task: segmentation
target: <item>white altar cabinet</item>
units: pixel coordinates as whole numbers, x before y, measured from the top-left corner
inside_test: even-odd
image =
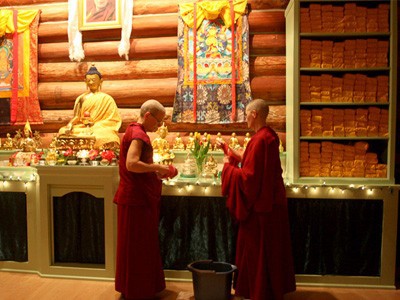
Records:
[[[37,171],[39,178],[39,191],[40,199],[38,199],[37,221],[38,223],[37,242],[39,261],[38,269],[41,275],[48,276],[57,276],[105,279],[113,280],[115,275],[116,218],[116,211],[113,203],[113,199],[118,183],[118,167],[97,167],[65,166],[43,167],[38,166]],[[97,264],[87,263],[82,264],[74,262],[57,262],[55,258],[55,226],[54,211],[55,199],[71,193],[82,193],[89,194],[94,197],[95,201],[103,201],[104,209],[104,263]],[[62,224],[62,219],[57,221]],[[62,225],[58,230],[62,229]]]

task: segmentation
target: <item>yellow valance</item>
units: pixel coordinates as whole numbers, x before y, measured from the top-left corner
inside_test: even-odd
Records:
[[[23,32],[28,29],[30,25],[35,18],[39,11],[40,10],[18,10],[17,25],[18,23],[17,32],[19,33]],[[7,33],[14,33],[15,31],[13,20],[13,10],[9,10],[0,10],[0,37],[4,36]]]
[[[0,37],[4,36],[7,33],[13,33],[15,30],[13,22],[13,11],[11,10],[0,10]]]
[[[197,9],[196,7],[197,15],[196,14],[197,21],[196,28],[198,28],[204,19],[211,20],[217,19],[219,17],[222,19],[226,27],[231,27],[231,17],[230,4],[228,0],[222,0],[220,1],[201,1],[196,3]],[[179,8],[182,19],[186,23],[188,27],[193,28],[194,20],[194,3],[183,3],[179,4]],[[232,0],[235,14],[235,23],[241,15],[246,13],[247,4],[247,0]]]

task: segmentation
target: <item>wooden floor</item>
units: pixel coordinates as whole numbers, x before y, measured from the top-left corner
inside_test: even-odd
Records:
[[[114,290],[114,282],[106,281],[78,280],[73,279],[43,278],[36,274],[5,272],[0,272],[0,300],[7,300],[84,300],[116,300],[120,299],[120,294]],[[304,287],[298,287],[296,292],[287,295],[286,300],[400,300],[400,290],[370,289],[340,288],[326,288]],[[167,289],[159,295],[158,300],[194,300],[193,291],[193,286],[191,282],[167,282]]]

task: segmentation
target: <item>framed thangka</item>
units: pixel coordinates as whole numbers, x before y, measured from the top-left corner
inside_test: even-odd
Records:
[[[0,45],[0,125],[14,125],[25,124],[28,119],[31,124],[42,124],[43,122],[37,93],[38,73],[37,43],[38,39],[39,10],[11,10],[5,9],[0,11]]]
[[[122,23],[121,0],[80,0],[78,9],[79,19],[79,30],[83,31],[86,30],[96,30],[105,29],[122,28]]]
[[[237,122],[245,122],[245,107],[251,100],[251,93],[249,75],[249,27],[246,13],[247,1],[239,0],[237,1],[218,1],[180,4],[180,14],[178,18],[178,81],[172,117],[172,122],[186,122],[215,124]],[[211,15],[218,18],[210,20],[205,17]]]

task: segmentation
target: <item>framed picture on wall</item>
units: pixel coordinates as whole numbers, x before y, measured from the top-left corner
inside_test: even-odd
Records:
[[[121,0],[79,0],[79,30],[83,31],[86,30],[94,30],[107,29],[120,28],[122,27],[121,14]]]

